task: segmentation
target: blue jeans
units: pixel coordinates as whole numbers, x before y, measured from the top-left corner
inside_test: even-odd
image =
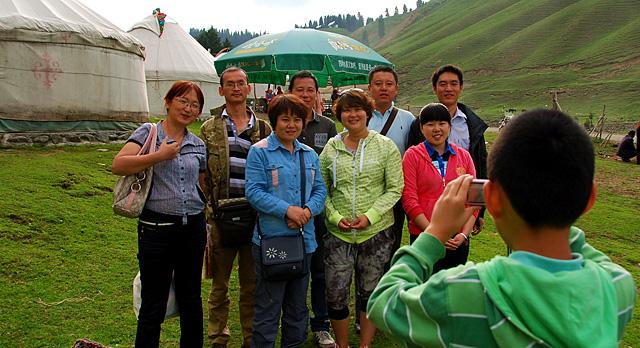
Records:
[[[313,315],[310,319],[310,325],[312,332],[323,331],[329,331],[330,327],[326,297],[326,283],[325,274],[324,251],[324,237],[327,232],[324,213],[314,217],[314,222],[317,245],[317,249],[312,253],[311,262],[311,304]]]
[[[303,277],[285,281],[268,281],[263,278],[260,254],[260,247],[254,245],[252,251],[255,263],[256,273],[256,297],[251,348],[257,348],[274,347],[281,317],[281,347],[286,348],[300,347],[305,343],[307,335],[308,308],[306,302],[306,298],[309,281],[309,273]],[[309,253],[304,255],[308,265],[312,254]]]
[[[203,347],[203,320],[201,290],[201,274],[206,238],[206,231],[204,213],[188,216],[188,224],[182,225],[182,217],[156,213],[145,210],[141,216],[138,225],[138,257],[141,276],[141,305],[138,321],[135,347],[159,347],[161,325],[164,320],[172,275],[174,279],[176,300],[179,308],[181,333],[180,347]]]

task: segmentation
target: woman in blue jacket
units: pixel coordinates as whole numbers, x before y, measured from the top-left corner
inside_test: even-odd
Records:
[[[261,240],[258,229],[264,238],[278,236],[297,235],[302,227],[304,232],[305,264],[308,267],[311,255],[317,247],[313,218],[324,210],[326,191],[319,168],[319,158],[313,149],[301,143],[297,139],[305,125],[306,115],[311,112],[299,97],[289,94],[275,97],[270,104],[268,113],[273,132],[270,136],[253,145],[248,154],[246,165],[246,198],[258,212],[258,221],[253,238],[253,252],[256,268],[256,300],[253,329],[252,346],[263,347],[274,347],[280,319],[282,328],[281,339],[282,347],[301,347],[306,340],[307,335],[308,309],[306,304],[307,290],[309,280],[308,269],[304,276],[282,281],[267,280],[263,275],[260,251]],[[304,205],[301,201],[301,173],[300,152],[303,153],[306,180]]]

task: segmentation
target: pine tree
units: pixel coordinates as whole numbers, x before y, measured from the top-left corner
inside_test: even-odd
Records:
[[[398,7],[396,6],[394,10],[394,16],[398,15],[399,13]]]
[[[389,11],[387,7],[385,10],[385,16],[388,17],[389,17]]]
[[[403,6],[403,14],[406,14],[408,11],[407,5],[405,3]]]
[[[197,39],[198,42],[213,55],[220,51],[222,48],[222,44],[220,43],[220,39],[218,33],[216,29],[211,26],[209,30],[203,31]]]
[[[380,17],[378,19],[378,34],[379,38],[382,38],[385,34],[384,20],[381,14]]]
[[[230,38],[225,38],[222,44],[223,49],[224,48],[228,48],[229,50],[233,48],[233,46],[230,40],[228,39]]]

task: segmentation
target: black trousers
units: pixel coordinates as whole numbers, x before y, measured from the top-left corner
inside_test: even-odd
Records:
[[[455,250],[446,250],[445,257],[441,259],[434,264],[434,268],[431,274],[434,274],[441,270],[446,269],[452,268],[459,265],[466,263],[468,258],[470,242],[460,246]],[[410,242],[411,244],[416,240],[419,235],[410,235]]]
[[[158,347],[162,322],[164,321],[168,297],[173,273],[176,301],[179,309],[181,333],[180,347],[203,347],[203,318],[201,292],[201,276],[206,236],[206,227],[203,213],[189,216],[185,225],[182,224],[182,217],[157,213],[145,210],[140,217],[138,225],[138,257],[141,276],[141,306],[138,321],[135,347]]]
[[[395,253],[401,245],[402,240],[402,236],[405,224],[405,218],[406,214],[403,208],[401,200],[399,200],[393,207],[394,220],[394,224],[392,225],[392,229],[394,233],[395,238],[393,246],[391,253],[391,258],[392,258]],[[389,259],[385,266],[385,271],[389,271],[391,259],[390,259]]]
[[[314,222],[317,246],[316,250],[312,253],[310,275],[311,280],[310,293],[311,305],[313,314],[310,318],[310,325],[312,332],[321,331],[330,331],[330,326],[326,295],[326,283],[324,257],[324,236],[327,232],[324,213],[314,216]]]

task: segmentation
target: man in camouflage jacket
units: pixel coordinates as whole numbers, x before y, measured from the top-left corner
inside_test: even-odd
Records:
[[[218,209],[222,200],[233,198],[244,199],[244,165],[250,146],[271,133],[268,123],[256,116],[246,105],[246,99],[251,90],[246,73],[240,68],[229,68],[221,74],[219,92],[225,99],[225,104],[211,111],[212,117],[201,126],[201,136],[207,147],[207,166],[204,190],[208,200],[206,211],[207,221],[210,227],[205,254],[206,276],[212,278],[212,287],[208,301],[208,335],[213,347],[226,347],[230,336],[230,332],[227,323],[229,308],[228,284],[236,255],[238,255],[238,266],[240,290],[239,308],[243,337],[243,347],[251,345],[252,325],[254,309],[255,271],[251,250],[250,238],[242,243],[236,235],[230,234],[216,218]],[[247,227],[246,235],[252,234],[253,225]]]

